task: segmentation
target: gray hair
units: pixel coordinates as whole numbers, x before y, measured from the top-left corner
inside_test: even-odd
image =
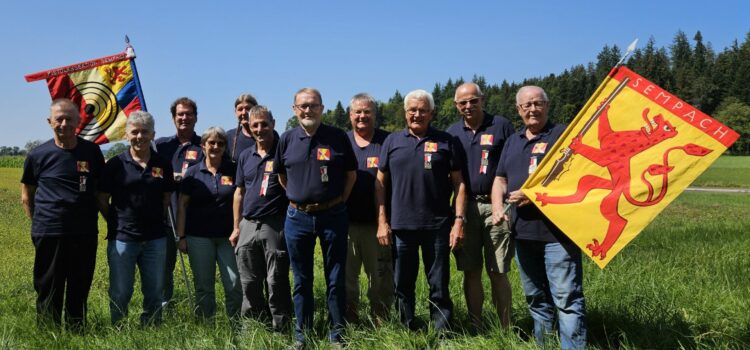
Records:
[[[271,111],[265,106],[261,105],[256,105],[251,108],[249,112],[249,117],[253,119],[254,116],[267,115],[270,122],[275,123],[275,121]]]
[[[456,90],[454,96],[454,102],[456,99],[456,97],[459,91],[460,90],[465,87],[472,86],[475,88],[478,97],[482,97],[484,96],[482,91],[479,85],[473,82],[466,82],[468,83],[461,84]]]
[[[360,101],[367,102],[374,109],[378,108],[377,107],[377,103],[374,98],[370,95],[366,93],[358,93],[351,98],[349,106],[351,108],[353,108],[354,103]]]
[[[79,115],[79,107],[76,103],[69,99],[65,98],[58,98],[54,100],[53,100],[50,106],[50,109],[55,108],[53,107],[59,106],[62,108],[71,108],[71,109],[76,111],[76,115]]]
[[[406,110],[408,102],[413,99],[416,100],[423,100],[427,101],[431,112],[435,110],[435,105],[433,97],[430,93],[426,91],[421,89],[417,89],[410,92],[405,96],[404,101],[404,110]]]
[[[217,137],[224,142],[225,146],[227,145],[228,141],[228,137],[224,129],[220,127],[213,126],[208,128],[202,133],[201,140],[201,145],[204,145],[209,138],[213,136]]]
[[[299,90],[294,94],[293,101],[296,105],[296,100],[297,96],[303,93],[306,93],[314,95],[318,98],[318,102],[319,104],[323,104],[322,97],[320,91],[314,88],[308,87],[304,87]]]
[[[516,104],[519,104],[519,100],[522,93],[526,92],[528,90],[538,90],[540,91],[545,102],[548,102],[549,100],[547,95],[543,88],[533,85],[528,85],[521,87],[518,91],[516,95]]]
[[[138,124],[144,127],[153,133],[155,124],[153,116],[148,112],[140,110],[135,111],[131,112],[126,121],[126,129],[128,129],[136,124]]]

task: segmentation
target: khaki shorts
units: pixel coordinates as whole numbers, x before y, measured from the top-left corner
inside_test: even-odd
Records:
[[[462,247],[455,252],[458,270],[465,271],[481,270],[483,259],[488,272],[507,273],[510,269],[511,261],[514,255],[514,242],[511,236],[508,222],[505,221],[499,225],[492,225],[492,211],[491,204],[477,202],[473,200],[468,200],[466,210],[466,220],[464,224],[464,239]]]

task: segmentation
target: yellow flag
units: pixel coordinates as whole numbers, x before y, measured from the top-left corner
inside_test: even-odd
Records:
[[[739,136],[736,132],[623,66],[613,70],[579,113],[521,189],[544,214],[602,268],[633,239],[673,200],[698,176],[710,166]]]

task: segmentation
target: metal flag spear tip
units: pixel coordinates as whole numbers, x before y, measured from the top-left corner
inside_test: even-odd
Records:
[[[628,46],[627,50],[620,60],[616,65],[616,67],[620,67],[624,63],[628,56],[634,52],[636,48],[638,40],[638,38],[637,38]]]
[[[577,136],[582,138],[598,119],[601,114],[604,110],[624,88],[630,80],[626,75],[623,79],[607,97],[603,103],[599,106],[589,120],[584,125]],[[565,165],[573,155],[573,151],[568,145],[563,152],[562,150],[562,155],[559,159],[555,161],[550,171],[542,181],[542,186],[545,187],[547,186],[560,175]],[[628,56],[635,50],[638,41],[637,37],[628,47],[626,52],[615,66],[615,70],[623,64]],[[614,69],[606,79],[610,79],[614,74]],[[605,86],[604,82],[601,86]]]

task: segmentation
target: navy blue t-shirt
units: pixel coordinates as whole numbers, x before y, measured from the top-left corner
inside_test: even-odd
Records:
[[[240,129],[239,136],[237,139],[236,149],[233,158],[232,155],[232,151],[234,143],[235,136],[238,128],[234,128],[227,131],[228,143],[226,146],[226,153],[232,160],[236,162],[239,158],[242,152],[247,149],[255,145],[255,141],[253,137],[245,135]]]
[[[508,140],[505,145],[497,167],[496,176],[505,177],[508,181],[507,193],[519,190],[530,174],[535,169],[565,130],[565,124],[554,124],[548,121],[540,134],[530,140],[526,138],[524,129],[512,135]],[[547,242],[570,242],[565,236],[533,203],[522,207],[513,207],[511,222],[511,229],[517,239],[531,240]]]
[[[179,193],[190,196],[186,212],[185,233],[187,235],[212,238],[229,237],[233,229],[233,198],[235,189],[234,178],[236,171],[236,165],[225,158],[215,175],[208,170],[204,161],[188,168],[179,187]]]
[[[289,204],[285,192],[278,179],[278,175],[274,170],[274,158],[279,139],[275,138],[274,143],[269,152],[263,158],[258,154],[255,144],[241,154],[238,163],[235,181],[238,187],[245,187],[245,194],[243,198],[243,209],[242,213],[243,217],[250,219],[257,219],[283,212]]]
[[[454,187],[449,177],[451,171],[460,170],[464,161],[462,152],[456,142],[450,134],[430,127],[425,137],[420,140],[409,133],[408,129],[390,134],[383,143],[380,159],[379,170],[389,173],[392,196],[390,224],[392,229],[407,230],[439,229],[453,216],[450,200]]]
[[[62,149],[50,140],[33,149],[25,159],[21,183],[37,187],[33,198],[34,206],[31,231],[32,237],[57,236],[98,235],[95,193],[104,165],[104,159],[99,147],[90,141],[78,137],[76,146],[72,149]]]
[[[111,159],[106,163],[99,188],[100,191],[111,195],[111,202],[108,220],[108,233],[107,238],[128,241],[145,241],[164,237],[164,221],[163,194],[175,191],[175,184],[173,178],[173,170],[171,164],[157,153],[153,151],[145,169],[132,159],[129,148],[120,155]]]
[[[284,132],[280,138],[274,162],[274,168],[280,174],[287,175],[287,197],[292,201],[303,204],[318,203],[329,201],[343,194],[347,171],[356,171],[357,166],[355,157],[350,143],[344,131],[321,123],[315,134],[310,138],[300,126]]]
[[[505,142],[514,132],[513,126],[506,118],[499,116],[493,116],[485,112],[481,126],[474,133],[470,128],[466,127],[463,120],[451,125],[446,131],[460,141],[466,158],[462,171],[463,177],[466,184],[467,195],[490,195],[495,175],[494,173]]]
[[[374,195],[374,185],[378,168],[380,154],[383,142],[389,133],[380,129],[375,129],[372,139],[368,145],[364,147],[357,146],[354,136],[353,131],[346,132],[350,140],[357,162],[357,178],[347,203],[347,208],[350,220],[357,222],[372,223],[376,223],[377,217]]]
[[[173,179],[177,185],[171,199],[172,215],[176,215],[177,201],[177,197],[179,188],[179,184],[186,170],[191,166],[203,161],[203,154],[201,146],[201,137],[194,133],[189,142],[184,143],[180,143],[179,139],[176,135],[160,138],[155,141],[157,151],[161,157],[169,161],[173,170]],[[171,225],[169,219],[165,218],[165,222]],[[176,221],[176,216],[171,219]]]

